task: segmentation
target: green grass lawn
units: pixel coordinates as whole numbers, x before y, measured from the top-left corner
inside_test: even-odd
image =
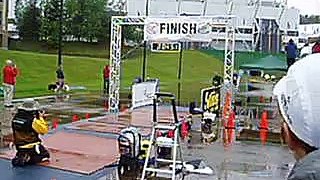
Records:
[[[200,100],[200,89],[206,87],[210,86],[213,75],[217,73],[222,75],[223,71],[223,62],[218,59],[204,53],[197,51],[185,51],[183,55],[182,80],[181,81],[182,86],[181,91],[181,99],[183,102],[187,102],[196,100]],[[147,59],[148,59],[147,66],[147,76],[154,78],[159,78],[161,91],[169,91],[177,94],[178,74],[178,64],[179,54],[177,53],[172,54],[158,53],[149,53]],[[140,72],[142,62],[142,57],[138,57],[134,59],[129,59],[124,62],[124,68],[122,72],[124,83],[123,85],[127,85],[131,83],[132,79]]]
[[[55,82],[56,72],[57,55],[51,55],[31,52],[11,51],[0,50],[1,64],[3,66],[6,59],[11,57],[15,61],[21,73],[17,80],[17,84],[16,97],[27,97],[43,95],[52,93],[47,90],[47,84]],[[200,99],[200,89],[209,86],[212,76],[216,73],[222,74],[223,70],[223,63],[222,61],[207,54],[197,51],[185,51],[183,54],[183,64],[182,83],[181,100],[186,102]],[[102,86],[102,70],[104,65],[109,62],[105,59],[99,58],[64,56],[64,67],[66,76],[66,80],[70,86],[85,86],[90,91],[94,91],[98,92]],[[152,78],[160,78],[161,83],[160,87],[162,91],[168,91],[176,94],[177,90],[177,74],[179,53],[171,54],[148,53],[147,75]],[[128,59],[123,62],[121,88],[122,91],[128,91],[133,79],[141,74],[141,67],[142,55],[132,59]]]
[[[56,82],[56,73],[55,73],[57,61],[57,55],[51,55],[27,52],[11,51],[7,51],[1,50],[0,55],[2,62],[1,61],[2,66],[3,66],[7,58],[12,58],[15,62],[20,71],[20,75],[17,79],[16,96],[21,97],[36,96],[44,94],[50,94],[50,91],[47,90],[47,84]],[[78,57],[65,56],[63,58],[66,77],[67,82],[72,86],[78,86],[82,85],[86,87],[90,90],[95,90],[99,89],[99,84],[101,81],[101,73],[103,66],[107,61],[103,59]],[[1,78],[2,81],[2,75]]]
[[[103,58],[107,58],[109,55],[109,44],[103,43],[95,43],[75,42],[64,42],[63,45],[63,54],[67,55],[80,56],[92,57]],[[25,51],[42,53],[49,54],[55,54],[57,53],[57,49],[48,46],[45,42],[25,41],[10,40],[9,47],[10,50]]]

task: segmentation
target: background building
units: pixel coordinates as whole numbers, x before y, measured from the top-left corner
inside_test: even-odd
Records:
[[[292,39],[297,43],[299,39],[299,10],[294,8],[288,8],[285,0],[108,0],[108,6],[115,10],[127,12],[128,16],[146,15],[146,5],[148,1],[148,16],[176,16],[180,15],[199,16],[203,15],[208,16],[225,15],[230,6],[230,1],[233,4],[231,14],[236,16],[236,50],[247,51],[257,50],[267,52],[277,52],[281,51],[288,40]],[[11,38],[15,37],[17,33],[13,23],[15,18],[14,15],[16,0],[0,0],[2,22],[1,33],[2,37],[7,37],[9,32]],[[209,43],[189,43],[195,46],[200,46],[213,47],[217,49],[224,49],[225,30],[224,27],[216,27],[212,29],[212,41]],[[7,38],[2,38],[3,42],[2,46],[6,48]]]
[[[1,23],[0,31],[1,41],[1,48],[3,49],[7,49],[8,47],[8,36],[9,38],[8,29],[8,11],[8,0],[0,0],[0,5]]]
[[[299,25],[299,39],[304,40],[308,40],[312,42],[314,40],[319,38],[320,36],[320,23],[316,24],[305,24]]]
[[[245,51],[252,50],[259,50],[267,52],[279,52],[286,41],[287,42],[291,38],[298,42],[299,9],[288,8],[285,0],[278,1],[274,0],[232,0],[233,6],[231,14],[237,16],[236,23],[237,32],[236,41],[236,49]],[[188,15],[199,16],[203,15],[208,16],[225,15],[230,5],[230,0],[158,0],[128,0],[127,7],[128,16],[146,15],[146,3],[149,2],[149,10],[148,14],[151,16],[167,16]],[[219,49],[223,49],[224,47],[225,30],[222,26],[221,28],[212,28],[212,41],[209,46]]]

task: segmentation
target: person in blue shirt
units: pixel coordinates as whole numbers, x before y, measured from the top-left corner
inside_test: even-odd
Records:
[[[287,55],[287,65],[288,67],[286,68],[290,69],[288,68],[295,63],[298,53],[298,49],[297,46],[292,39],[290,39],[286,47],[285,46],[285,50]]]

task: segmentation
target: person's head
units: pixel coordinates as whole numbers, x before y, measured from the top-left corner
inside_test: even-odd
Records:
[[[6,60],[6,65],[8,66],[12,66],[13,65],[13,61],[9,59]]]
[[[302,158],[307,154],[319,148],[320,146],[320,84],[315,82],[320,82],[320,77],[318,74],[320,71],[320,54],[314,54],[306,57],[297,62],[289,68],[287,75],[280,80],[276,85],[274,89],[274,93],[277,97],[282,121],[282,134],[285,141],[293,153],[295,158],[298,160]]]
[[[294,43],[293,39],[291,39],[290,38],[289,43]]]

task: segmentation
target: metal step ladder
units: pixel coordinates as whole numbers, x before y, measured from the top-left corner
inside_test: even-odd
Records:
[[[177,115],[175,103],[175,96],[170,93],[156,93],[153,102],[153,125],[149,148],[148,147],[146,158],[143,169],[141,180],[145,180],[149,174],[156,175],[154,176],[163,175],[170,176],[171,180],[175,180],[180,174],[183,178],[184,172],[182,153],[180,143],[180,135],[179,131],[181,124],[178,120]],[[168,123],[162,123],[157,121],[157,103],[160,98],[167,98],[171,100],[173,110],[174,122]],[[165,148],[171,148],[171,154],[169,159],[163,158],[158,158],[158,148]],[[160,131],[169,131],[174,132],[173,138],[167,137],[157,137],[157,133]],[[155,158],[155,162],[152,166],[149,162],[152,156],[156,157]],[[164,167],[160,167],[159,163],[168,163]],[[179,168],[176,167],[179,166]]]

